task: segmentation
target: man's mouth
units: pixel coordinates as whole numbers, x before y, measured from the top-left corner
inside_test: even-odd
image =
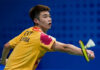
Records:
[[[48,25],[51,25],[51,23],[48,23]]]

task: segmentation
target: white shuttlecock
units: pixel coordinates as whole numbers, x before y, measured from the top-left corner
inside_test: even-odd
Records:
[[[85,47],[86,48],[94,47],[95,45],[94,41],[91,39],[90,38]]]

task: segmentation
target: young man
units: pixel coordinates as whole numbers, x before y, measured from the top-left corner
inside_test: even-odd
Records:
[[[51,51],[58,51],[67,53],[75,55],[79,55],[83,56],[83,54],[80,48],[79,48],[75,46],[70,44],[66,44],[56,41],[55,38],[52,37],[46,34],[46,33],[51,27],[52,23],[52,19],[51,19],[49,11],[50,9],[49,7],[42,5],[38,5],[30,9],[30,16],[33,21],[35,25],[35,26],[29,28],[25,30],[19,35],[14,38],[4,45],[4,48],[2,53],[1,64],[6,64],[6,65],[4,70],[35,70],[38,64],[39,63],[41,58],[43,57],[46,52]],[[94,57],[94,52],[90,50],[86,50],[88,51],[86,52],[92,56],[89,56],[90,59],[94,59],[95,55]],[[7,60],[7,64],[6,62],[6,59],[9,52],[12,47],[13,49],[13,51],[9,57],[8,62]]]

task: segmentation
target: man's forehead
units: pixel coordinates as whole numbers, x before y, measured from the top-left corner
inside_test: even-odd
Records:
[[[49,15],[51,14],[47,11],[43,11],[39,14],[42,15]]]

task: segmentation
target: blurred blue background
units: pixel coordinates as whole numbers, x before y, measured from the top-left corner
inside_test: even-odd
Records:
[[[81,40],[86,44],[87,42],[90,38],[94,40],[96,44],[97,45],[93,48],[89,48],[95,52],[95,54],[96,58],[88,63],[84,60],[84,57],[71,55],[65,53],[55,52],[50,52],[45,55],[41,61],[37,69],[38,70],[100,70],[100,55],[99,57],[100,51],[100,13],[100,0],[0,0],[0,58],[2,53],[3,47],[3,45],[14,37],[21,33],[23,30],[32,26],[33,26],[33,23],[29,16],[29,9],[34,6],[38,4],[41,4],[49,6],[51,9],[51,14],[53,22],[52,25],[52,29],[48,31],[48,34],[54,36],[57,40],[61,42],[73,44],[79,47],[80,47],[78,41]],[[1,69],[3,69],[2,65],[0,68]]]

